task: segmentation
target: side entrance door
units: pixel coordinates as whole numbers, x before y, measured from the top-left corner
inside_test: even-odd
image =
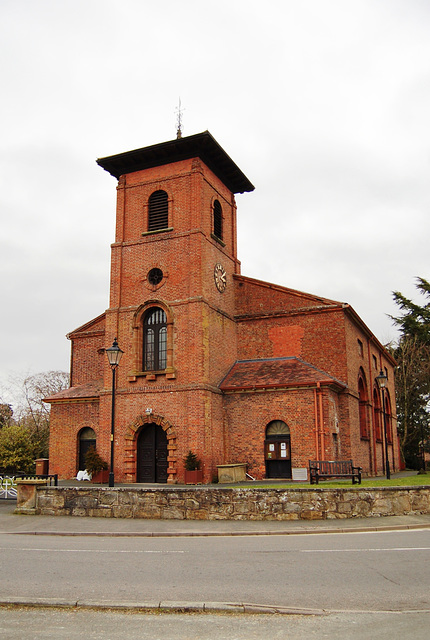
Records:
[[[142,427],[137,439],[137,477],[135,481],[145,483],[167,483],[167,438],[166,434],[160,425],[154,424],[150,424]]]
[[[274,420],[267,425],[266,430],[266,439],[264,445],[265,452],[266,474],[267,478],[292,478],[291,457],[291,449],[290,430],[287,424],[280,420]]]
[[[84,427],[81,431],[79,435],[79,444],[78,467],[77,471],[86,469],[86,463],[85,461],[86,455],[90,447],[96,448],[96,437],[95,433],[93,429],[88,427]]]
[[[266,478],[292,478],[290,444],[290,436],[284,436],[283,440],[273,438],[265,440]]]

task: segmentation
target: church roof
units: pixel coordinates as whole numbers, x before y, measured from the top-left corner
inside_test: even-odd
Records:
[[[85,399],[94,398],[98,398],[100,395],[100,391],[102,387],[102,381],[93,381],[91,382],[69,388],[59,392],[52,396],[43,399],[44,401],[50,403],[60,401]]]
[[[268,388],[306,386],[319,384],[324,385],[334,385],[342,389],[346,388],[346,384],[308,363],[296,357],[286,357],[282,358],[273,358],[236,361],[219,386],[222,391],[232,391]]]
[[[96,160],[97,164],[118,179],[121,175],[182,160],[198,157],[204,162],[233,193],[240,193],[253,191],[254,187],[248,179],[207,130],[205,132],[134,150]]]

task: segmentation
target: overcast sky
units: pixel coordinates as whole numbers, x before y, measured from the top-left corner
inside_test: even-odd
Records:
[[[116,180],[96,165],[95,159],[172,139],[176,136],[175,107],[182,98],[184,136],[208,130],[257,188],[253,193],[238,195],[238,244],[243,274],[351,304],[373,332],[384,344],[397,335],[387,315],[397,313],[391,298],[393,289],[415,297],[415,276],[430,278],[429,240],[430,180],[430,4],[429,0],[76,0],[0,0],[0,182],[1,242],[0,397],[10,376],[69,368],[70,343],[64,335],[108,308],[110,245],[114,238]]]

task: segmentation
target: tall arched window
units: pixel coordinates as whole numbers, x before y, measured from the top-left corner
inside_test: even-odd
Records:
[[[166,369],[167,351],[167,320],[165,311],[160,308],[156,307],[150,309],[145,315],[143,323],[143,371],[154,371]]]
[[[213,230],[214,234],[217,238],[221,240],[223,239],[222,208],[220,202],[217,200],[215,200],[213,206]]]
[[[373,395],[373,413],[374,421],[375,435],[376,441],[382,441],[381,415],[381,407],[380,396],[378,390],[374,388]]]
[[[390,398],[388,397],[388,393],[385,393],[385,412],[387,432],[387,440],[389,444],[393,444],[393,439],[392,418]]]
[[[368,438],[369,436],[367,413],[367,407],[368,399],[367,388],[364,375],[364,371],[360,370],[358,381],[359,405],[359,412],[360,434],[361,438]]]
[[[168,195],[164,190],[159,190],[152,193],[148,201],[148,231],[154,231],[166,229],[168,228]]]

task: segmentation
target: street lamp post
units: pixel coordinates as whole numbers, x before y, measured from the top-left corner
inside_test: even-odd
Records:
[[[106,353],[112,372],[112,393],[111,416],[111,433],[110,458],[109,487],[114,487],[114,441],[115,419],[115,397],[116,375],[116,370],[124,352],[118,347],[117,338],[115,338],[111,347],[106,349]]]
[[[424,429],[423,420],[421,419],[420,429],[421,433],[421,443],[422,469],[422,473],[426,473],[425,449]]]
[[[385,405],[385,393],[386,385],[388,378],[381,370],[378,376],[376,376],[376,380],[380,389],[382,393],[383,425],[384,423],[384,435],[385,457],[385,462],[386,478],[389,479],[391,478],[387,441],[387,427]]]

